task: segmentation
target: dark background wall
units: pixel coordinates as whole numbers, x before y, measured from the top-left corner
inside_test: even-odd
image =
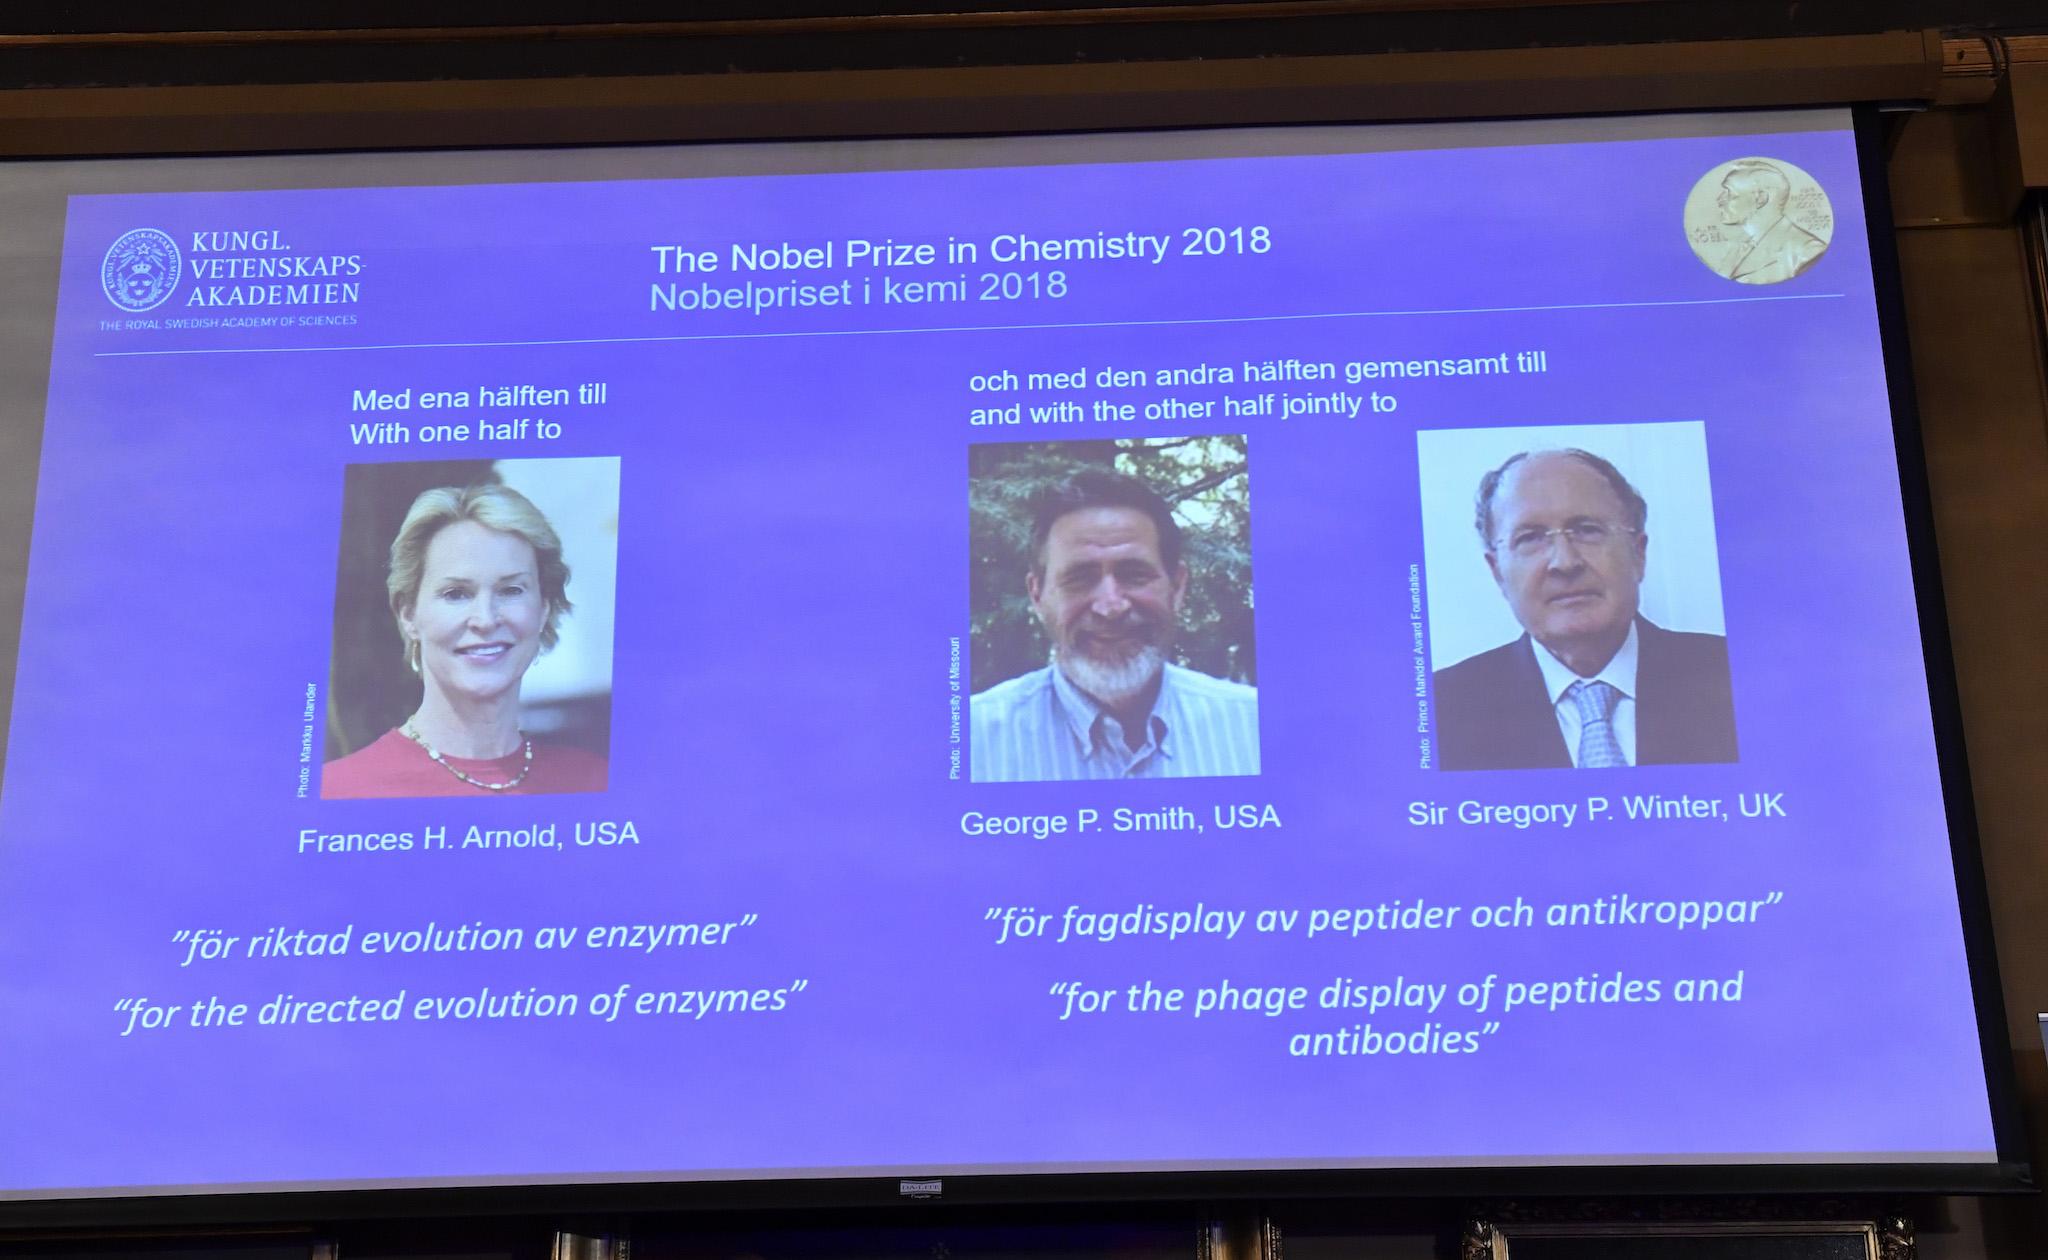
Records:
[[[1994,128],[1987,112],[1964,110],[1914,119],[1894,152],[1892,181],[1906,310],[1944,578],[2014,1060],[2035,1143],[2034,1164],[2043,1167],[2042,1137],[2048,1134],[2048,1065],[2034,1018],[2048,1007],[2048,724],[2048,581],[2041,578],[2048,560],[2048,409],[2039,313],[2022,227],[2003,214],[1987,154]],[[1929,1256],[2048,1256],[2048,1225],[2038,1201],[1950,1204],[1960,1232],[1925,1249]]]

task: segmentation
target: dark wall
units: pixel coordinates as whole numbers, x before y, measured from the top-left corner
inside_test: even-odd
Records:
[[[1893,155],[1893,185],[1901,271],[1939,544],[2013,1054],[2039,1169],[2048,1157],[2048,1063],[2034,1017],[2048,1006],[2048,713],[2048,400],[2041,329],[2022,228],[2006,217],[1992,190],[1990,119],[1980,112],[1957,111],[1914,119]],[[2016,1259],[2048,1255],[2048,1218],[2038,1197],[2020,1201],[1953,1205],[1962,1230],[1954,1250],[1936,1241],[1924,1255]],[[1873,1035],[1910,1035],[1910,1029],[1887,1029],[1881,1012],[1873,1012]]]
[[[482,6],[460,0],[389,0],[356,4],[100,3],[0,6],[0,88],[465,80],[1239,59],[1708,41],[1943,29],[1962,33],[2048,31],[2048,9],[2038,0],[989,0],[864,0],[701,0],[694,4],[617,0],[582,4],[537,0]]]

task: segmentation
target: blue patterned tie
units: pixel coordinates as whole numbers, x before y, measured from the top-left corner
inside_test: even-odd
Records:
[[[1581,728],[1577,763],[1579,768],[1624,767],[1628,764],[1613,730],[1611,718],[1621,693],[1606,682],[1579,680],[1567,689],[1566,695],[1575,700],[1581,719]]]

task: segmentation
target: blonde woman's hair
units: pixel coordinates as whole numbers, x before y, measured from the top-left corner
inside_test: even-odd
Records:
[[[558,641],[558,622],[572,607],[565,594],[570,571],[563,559],[560,539],[544,516],[522,493],[501,484],[489,483],[466,487],[437,487],[423,492],[415,499],[391,545],[387,585],[390,609],[399,623],[409,667],[416,672],[420,669],[420,645],[402,632],[405,616],[416,607],[427,550],[433,538],[446,526],[469,520],[495,531],[512,534],[526,541],[535,551],[540,589],[547,612],[539,638],[542,650],[552,649]]]

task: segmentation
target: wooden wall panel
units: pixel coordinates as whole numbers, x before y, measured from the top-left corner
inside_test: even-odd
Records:
[[[1900,231],[1899,250],[1915,374],[1955,656],[2014,1060],[2039,1170],[2048,1158],[2048,1069],[2034,1015],[2048,1008],[2048,382],[2019,231],[2008,223]],[[2036,1260],[2048,1252],[2048,1212],[2039,1198],[1950,1205],[1960,1229],[1953,1240],[1930,1235],[1922,1246],[1926,1260]]]

